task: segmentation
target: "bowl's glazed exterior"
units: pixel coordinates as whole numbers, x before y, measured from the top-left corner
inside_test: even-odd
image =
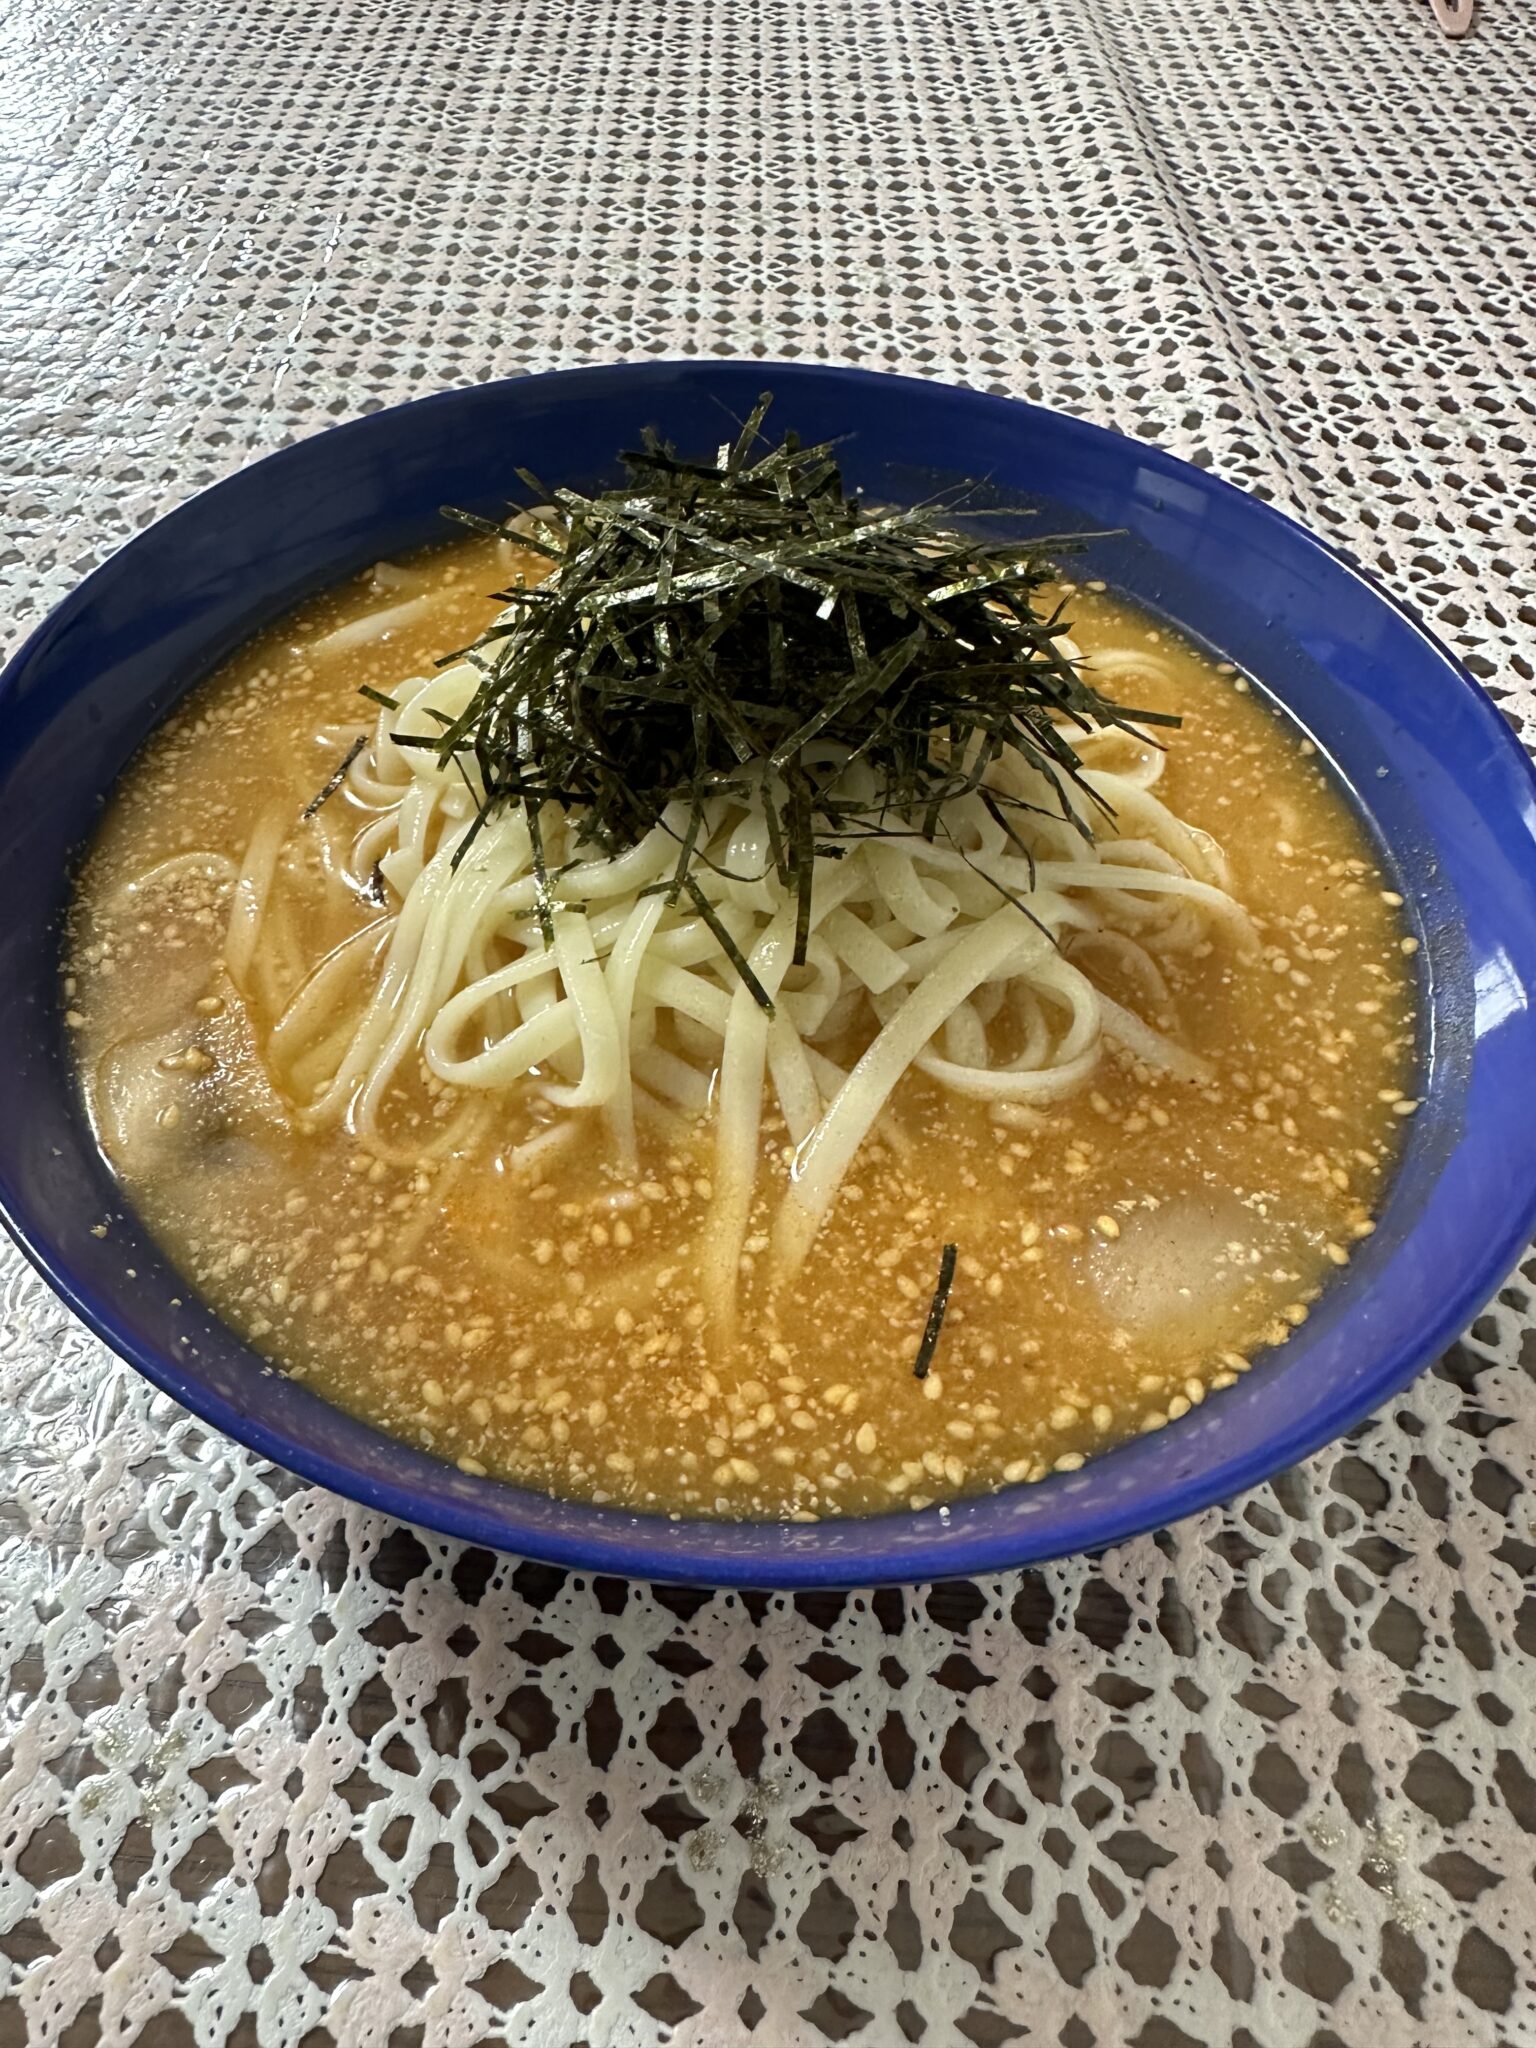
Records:
[[[257,462],[149,529],[86,581],[28,641],[0,679],[0,1117],[0,1210],[13,1235],[69,1305],[134,1367],[213,1425],[299,1474],[413,1523],[578,1568],[663,1579],[789,1587],[908,1581],[996,1569],[1100,1547],[1232,1496],[1323,1445],[1379,1405],[1462,1331],[1517,1259],[1536,1219],[1536,776],[1492,702],[1420,625],[1329,549],[1267,506],[1152,448],[1040,409],[951,387],[827,367],[700,360],[581,370],[473,387],[368,416]],[[1178,1425],[1099,1456],[1077,1473],[921,1511],[801,1526],[672,1520],[559,1500],[465,1473],[385,1436],[284,1378],[197,1302],[125,1205],[90,1137],[69,1066],[58,983],[59,932],[74,860],[123,764],[172,704],[246,637],[303,597],[380,557],[435,537],[441,504],[497,509],[518,464],[555,481],[603,479],[646,424],[689,449],[716,444],[766,387],[776,391],[775,421],[810,438],[842,435],[844,471],[869,494],[900,499],[957,475],[989,479],[1001,502],[1038,504],[1046,528],[1123,528],[1091,548],[1083,573],[1105,577],[1257,677],[1312,734],[1364,807],[1407,896],[1424,968],[1423,1098],[1377,1229],[1289,1345]]]

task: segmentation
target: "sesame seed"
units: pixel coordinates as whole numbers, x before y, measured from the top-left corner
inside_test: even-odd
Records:
[[[858,1430],[855,1437],[855,1446],[861,1454],[867,1456],[873,1453],[877,1444],[877,1433],[873,1424],[866,1420]]]
[[[1104,1238],[1112,1240],[1117,1239],[1121,1233],[1121,1226],[1111,1214],[1105,1213],[1096,1218],[1095,1228]]]

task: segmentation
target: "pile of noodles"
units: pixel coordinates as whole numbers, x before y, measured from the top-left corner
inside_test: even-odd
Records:
[[[379,902],[379,915],[306,973],[263,1047],[269,1074],[312,1129],[347,1124],[369,1150],[407,1163],[476,1142],[510,1090],[548,1105],[547,1125],[512,1154],[514,1168],[557,1153],[594,1117],[605,1120],[615,1160],[633,1170],[639,1124],[671,1133],[712,1118],[715,1165],[703,1260],[706,1295],[728,1322],[759,1168],[761,1124],[771,1095],[796,1151],[772,1229],[772,1273],[780,1283],[800,1268],[851,1164],[909,1070],[1017,1125],[1087,1086],[1107,1046],[1198,1085],[1205,1065],[1142,1015],[1170,1018],[1166,958],[1214,943],[1252,944],[1218,845],[1182,822],[1156,795],[1163,753],[1122,730],[1071,736],[1084,764],[1077,816],[1016,756],[996,764],[997,789],[1036,808],[1007,812],[1023,851],[979,796],[949,803],[932,838],[900,816],[817,857],[805,964],[793,967],[796,900],[774,873],[762,799],[721,798],[709,808],[692,872],[773,1006],[766,1012],[695,905],[668,898],[687,810],[682,804],[619,858],[582,858],[573,823],[552,803],[541,818],[548,898],[541,908],[527,821],[519,810],[493,812],[456,867],[454,857],[480,806],[472,774],[396,737],[433,736],[469,701],[478,672],[463,664],[401,687],[371,729],[358,727],[345,789],[368,816],[337,858],[351,887]],[[296,821],[272,813],[255,833],[236,887],[226,958],[238,985],[257,963],[276,864]],[[423,1064],[461,1107],[417,1144],[388,1130],[386,1099]],[[1117,670],[1157,667],[1156,657],[1128,650],[1095,658],[1093,680],[1113,692]],[[828,746],[815,763],[859,796],[868,769]],[[1137,1010],[1111,999],[1093,978],[1105,969]]]

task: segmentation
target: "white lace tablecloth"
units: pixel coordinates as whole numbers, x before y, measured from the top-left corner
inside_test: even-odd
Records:
[[[1536,1423],[1531,1267],[1440,1366],[1344,1445],[1227,1508],[1098,1558],[970,1585],[795,1600],[590,1581],[407,1532],[265,1467],[147,1392],[7,1253],[0,1263],[0,2043],[431,2048],[1029,2043],[1095,2048],[1529,2048],[1536,2043]],[[1477,33],[1452,45],[1412,0],[619,0],[402,0],[13,0],[2,21],[1,541],[15,635],[119,542],[203,483],[299,434],[441,385],[601,358],[721,351],[888,366],[1029,397],[1152,438],[1282,503],[1411,598],[1503,700],[1513,722],[1532,712],[1536,8],[1486,0]]]

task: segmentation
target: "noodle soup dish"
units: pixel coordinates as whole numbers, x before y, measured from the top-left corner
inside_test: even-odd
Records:
[[[83,1102],[111,1173],[193,1290],[288,1378],[467,1474],[664,1517],[806,1524],[940,1505],[1073,1471],[1118,1442],[1169,1432],[1273,1361],[1370,1238],[1421,1094],[1417,945],[1392,873],[1314,741],[1250,678],[1082,569],[1071,534],[1013,541],[955,492],[911,510],[865,503],[842,485],[836,449],[777,437],[761,410],[707,458],[644,445],[611,492],[528,485],[529,509],[379,562],[256,634],[178,705],[125,770],[82,865],[65,941],[63,1011]]]

